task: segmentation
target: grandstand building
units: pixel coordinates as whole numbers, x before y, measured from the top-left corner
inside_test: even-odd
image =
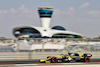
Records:
[[[59,26],[55,26],[51,28],[49,27],[51,19],[53,12],[52,8],[46,7],[40,7],[38,11],[40,18],[41,19],[42,27],[28,26],[23,26],[17,27],[13,29],[13,35],[17,38],[27,38],[25,37],[30,38],[84,38],[84,35],[74,32],[69,31],[64,28],[65,27]]]

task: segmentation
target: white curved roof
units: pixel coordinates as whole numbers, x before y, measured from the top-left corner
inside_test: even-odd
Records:
[[[39,27],[29,26],[20,26],[22,27],[17,27],[13,29],[13,35],[14,33],[17,29],[29,27],[29,28],[33,28],[39,31],[42,37],[44,36],[51,37],[55,34],[58,33],[69,34],[78,35],[84,37],[84,35],[74,32],[68,31],[59,30],[55,30],[50,28]],[[44,31],[45,30],[47,31]]]

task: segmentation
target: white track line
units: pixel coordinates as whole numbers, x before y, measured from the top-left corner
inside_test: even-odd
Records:
[[[61,64],[68,65],[73,65],[76,64],[74,65],[82,64],[84,63],[63,63]]]
[[[40,64],[15,64],[15,66],[35,66]]]
[[[39,63],[37,64],[15,64],[15,66],[38,66],[51,65],[81,65],[86,64],[84,65],[93,64],[98,64],[96,63]],[[97,63],[100,64],[100,62]]]
[[[42,66],[42,64],[19,64],[15,64],[15,66],[40,66],[41,65]],[[60,65],[80,65],[85,63],[58,63],[59,66]],[[44,64],[43,65],[49,65],[51,64],[46,63]],[[58,64],[53,63],[51,65],[57,65]]]

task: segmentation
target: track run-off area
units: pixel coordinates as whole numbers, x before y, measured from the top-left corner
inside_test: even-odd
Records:
[[[29,60],[31,59],[27,60],[12,60],[6,61],[8,60],[3,61],[5,60],[0,61],[0,67],[39,67],[37,66],[44,67],[54,67],[52,66],[57,67],[62,67],[63,64],[63,67],[68,66],[68,67],[77,66],[77,67],[81,65],[81,67],[85,65],[85,67],[89,67],[91,64],[91,67],[94,67],[92,66],[96,67],[100,67],[100,58],[94,58],[93,60],[92,58],[90,62],[74,62],[76,63],[72,62],[70,62],[66,63],[68,62],[64,63],[39,63],[39,59],[33,59]]]
[[[91,66],[92,67],[100,67],[100,62],[89,62],[85,63],[87,62],[81,62],[83,63],[76,62],[78,63],[41,63],[33,64],[35,63],[31,64],[6,64],[0,65],[0,67],[67,67],[65,66],[71,67],[75,66],[76,67],[81,67],[79,66],[83,67],[83,66],[87,67]]]

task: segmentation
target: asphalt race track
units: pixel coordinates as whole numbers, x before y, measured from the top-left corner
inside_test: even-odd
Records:
[[[99,63],[98,65],[93,64],[95,65],[62,65],[64,66],[60,65],[55,65],[43,66],[16,66],[19,67],[100,67]],[[12,67],[14,66],[9,66]]]
[[[89,63],[82,62],[78,62],[76,63],[43,63],[29,64],[1,64],[0,67],[63,67],[61,66],[65,67],[67,66],[70,67],[74,67],[72,66],[77,67],[85,67],[83,66],[88,67],[100,67],[100,62],[87,62]]]
[[[39,63],[39,59],[33,59],[29,60],[12,60],[6,61],[8,60],[2,61],[0,61],[0,64],[34,64]],[[92,58],[90,62],[100,62],[100,58]],[[76,63],[78,63],[77,61]],[[69,61],[69,63],[70,63],[70,62]],[[71,61],[71,63],[72,63],[72,62]]]

